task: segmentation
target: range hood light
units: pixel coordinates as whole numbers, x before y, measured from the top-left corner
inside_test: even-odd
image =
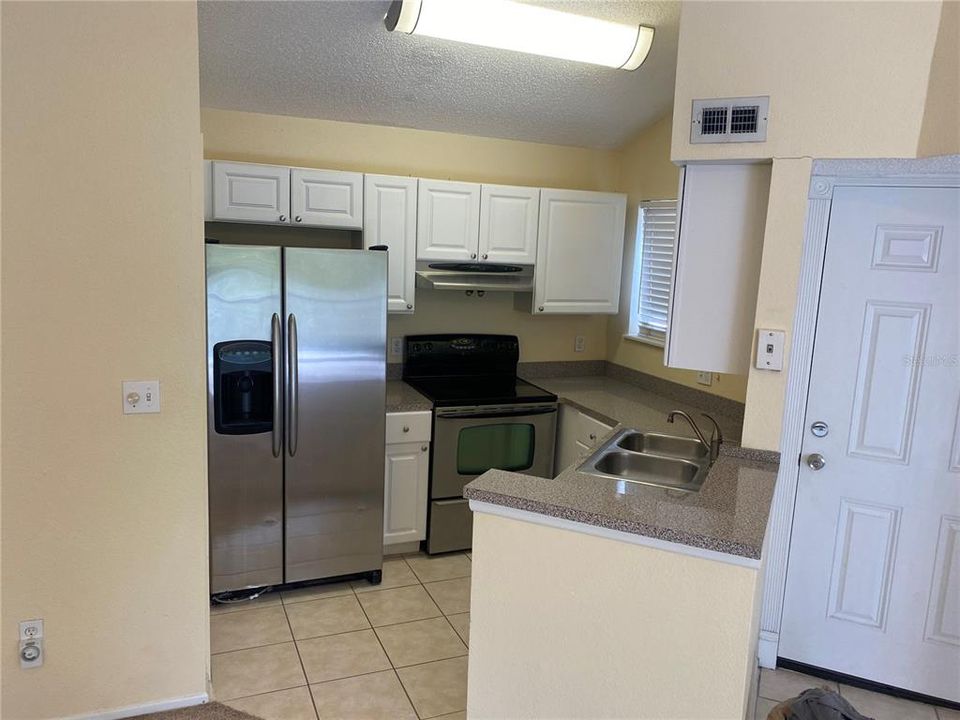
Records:
[[[654,28],[643,25],[628,25],[505,0],[394,0],[383,20],[388,30],[516,51],[634,71],[644,62],[653,41]]]

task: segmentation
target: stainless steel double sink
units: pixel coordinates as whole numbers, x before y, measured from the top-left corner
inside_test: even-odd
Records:
[[[711,465],[710,449],[697,439],[624,429],[614,435],[578,467],[578,471],[603,478],[687,491],[698,491],[703,483]]]

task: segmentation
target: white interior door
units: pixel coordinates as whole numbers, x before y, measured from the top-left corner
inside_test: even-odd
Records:
[[[960,702],[960,330],[960,230],[960,189],[949,188],[844,187],[835,190],[831,212],[802,449],[779,652],[782,657],[944,699]],[[825,464],[814,470],[818,456]]]

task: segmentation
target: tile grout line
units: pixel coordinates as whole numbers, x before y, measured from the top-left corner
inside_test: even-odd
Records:
[[[293,639],[295,648],[304,678],[311,704],[313,708],[315,717],[319,720],[319,715],[310,685],[309,677],[303,662],[296,636],[293,630],[292,625],[286,610],[286,606],[284,604],[284,616]]]
[[[365,617],[370,625],[375,637],[390,665],[391,669],[407,700],[416,717],[419,719],[420,715],[398,673],[395,664],[383,644],[377,632],[358,597],[357,600]],[[413,572],[404,559],[404,564]]]

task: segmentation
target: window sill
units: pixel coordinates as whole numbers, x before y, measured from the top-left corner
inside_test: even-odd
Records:
[[[623,339],[656,347],[664,348],[665,344],[664,340],[651,337],[627,334],[623,334]]]

